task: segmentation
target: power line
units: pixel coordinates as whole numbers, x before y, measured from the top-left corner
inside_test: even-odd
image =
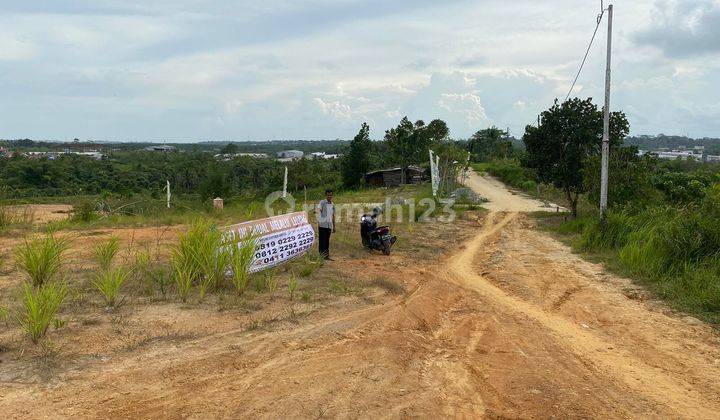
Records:
[[[605,11],[603,1],[601,0],[601,10],[597,17],[596,21],[596,26],[594,30],[593,34],[582,61],[577,73],[565,99],[567,101],[573,90],[580,75],[592,46],[597,33]]]

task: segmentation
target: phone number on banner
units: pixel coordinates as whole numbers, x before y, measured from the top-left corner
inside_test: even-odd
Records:
[[[255,250],[254,261],[250,268],[250,272],[256,272],[279,264],[301,255],[313,246],[315,236],[313,228],[309,223],[295,228],[286,230],[269,235],[260,238]]]

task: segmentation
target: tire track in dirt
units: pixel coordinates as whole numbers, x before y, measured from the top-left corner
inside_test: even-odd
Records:
[[[498,211],[490,212],[472,240],[461,245],[459,252],[409,267],[397,260],[391,277],[404,282],[407,291],[401,295],[386,296],[374,304],[353,306],[335,305],[314,312],[304,318],[250,331],[244,323],[231,323],[235,327],[178,343],[158,342],[80,371],[64,373],[56,385],[7,385],[0,394],[0,411],[5,417],[182,418],[304,418],[317,417],[386,418],[390,417],[535,418],[715,418],[720,403],[715,382],[719,370],[711,360],[720,358],[696,331],[671,323],[657,322],[662,316],[631,301],[612,307],[616,300],[595,297],[604,293],[619,293],[612,284],[598,286],[597,270],[574,259],[566,248],[542,245],[551,239],[525,228],[528,223],[521,213],[538,206],[504,189],[493,193]],[[653,318],[653,322],[621,324],[621,328],[587,330],[572,313],[576,305],[587,306],[591,311],[621,313],[624,317]],[[649,348],[658,337],[667,338],[660,352]],[[651,330],[641,343],[637,333],[638,325]],[[563,270],[573,271],[561,280],[551,277]],[[559,284],[543,288],[548,277]],[[482,261],[486,254],[493,255],[492,261]],[[345,268],[357,268],[349,260]],[[483,179],[471,178],[477,186]]]
[[[503,216],[499,213],[493,212],[487,218],[484,228],[466,247],[463,251],[453,257],[444,278],[482,295],[511,313],[529,318],[548,330],[559,341],[579,357],[587,361],[596,369],[608,377],[615,378],[637,393],[648,396],[658,404],[665,406],[678,416],[697,418],[717,418],[720,408],[717,401],[711,401],[701,395],[688,383],[681,378],[672,378],[656,367],[647,364],[628,352],[614,349],[613,344],[605,341],[572,321],[543,309],[509,294],[475,272],[474,261],[477,254],[490,237],[497,234],[517,217],[517,213],[510,213]]]

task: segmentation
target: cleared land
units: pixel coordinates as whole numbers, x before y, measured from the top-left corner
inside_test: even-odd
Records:
[[[625,279],[605,273],[600,265],[583,261],[561,243],[536,230],[532,219],[520,212],[538,209],[539,203],[511,193],[494,180],[473,175],[467,184],[492,200],[490,213],[479,219],[472,215],[454,224],[433,223],[403,226],[397,252],[386,258],[356,250],[354,224],[338,237],[339,259],[324,266],[303,282],[303,289],[315,297],[292,304],[286,298],[261,296],[217,308],[221,301],[196,305],[145,301],[130,302],[115,313],[79,310],[67,327],[53,334],[59,351],[30,355],[27,344],[11,333],[0,335],[4,347],[0,375],[0,412],[10,417],[42,416],[137,417],[373,417],[437,416],[478,417],[717,418],[720,412],[720,337],[714,329],[696,320],[672,312]],[[126,230],[123,236],[156,240],[157,230]],[[6,286],[16,281],[16,273],[6,273],[0,280]],[[6,250],[13,239],[3,239],[2,246]]]

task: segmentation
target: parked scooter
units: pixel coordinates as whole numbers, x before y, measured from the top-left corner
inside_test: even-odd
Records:
[[[385,255],[389,255],[392,246],[396,241],[396,236],[391,235],[389,226],[383,226],[377,227],[377,222],[376,217],[382,213],[381,208],[375,207],[371,214],[365,214],[361,217],[360,228],[360,232],[363,246],[371,250],[381,250]]]

